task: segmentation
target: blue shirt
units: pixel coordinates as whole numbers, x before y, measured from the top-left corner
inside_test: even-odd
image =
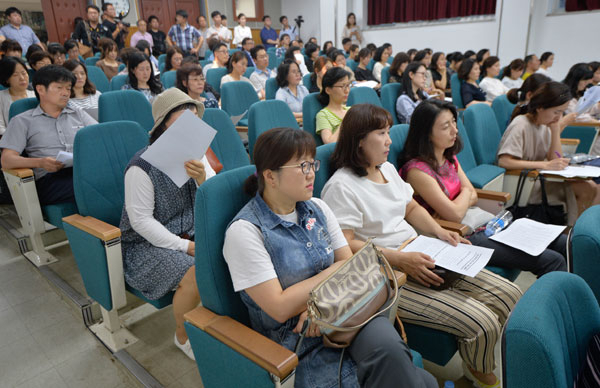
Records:
[[[398,119],[401,124],[409,124],[412,115],[415,109],[422,100],[413,101],[407,94],[403,94],[398,97],[396,103],[396,107],[397,115]],[[429,99],[429,95],[423,91],[424,98]]]
[[[286,34],[289,35],[290,39],[290,43],[298,37],[297,27],[292,27],[290,26],[289,28],[285,29],[282,28],[280,31],[279,37],[283,36],[282,35],[282,34]]]
[[[11,39],[17,41],[21,45],[23,53],[26,53],[29,46],[33,44],[40,43],[39,39],[30,27],[26,25],[20,25],[19,29],[10,23],[0,28],[0,35],[4,35],[7,39]]]
[[[271,28],[267,28],[266,26],[261,30],[260,35],[262,43],[266,50],[267,49],[273,47],[275,47],[275,44],[273,44],[267,43],[267,40],[277,40],[278,36],[276,31]]]
[[[303,100],[309,93],[307,88],[302,85],[297,85],[297,97],[290,91],[289,87],[280,88],[277,92],[275,97],[277,100],[281,100],[287,103],[290,108],[292,112],[298,113],[302,113],[302,104]]]
[[[194,46],[193,42],[195,37],[197,39],[203,35],[194,27],[187,24],[185,28],[182,30],[179,24],[174,24],[169,30],[168,35],[171,40],[180,48],[184,51],[190,51]]]

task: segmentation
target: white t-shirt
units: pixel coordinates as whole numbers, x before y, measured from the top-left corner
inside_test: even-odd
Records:
[[[125,174],[124,182],[125,200],[125,206],[132,229],[153,245],[157,247],[175,250],[183,252],[187,252],[189,241],[178,236],[172,233],[153,216],[155,203],[154,188],[153,184],[148,174],[138,166],[131,166]],[[205,155],[201,160],[205,167],[206,175],[206,180],[216,175]]]
[[[228,28],[223,25],[221,25],[218,29],[214,26],[208,28],[207,33],[207,37],[210,38],[210,36],[216,33],[220,41],[230,41],[232,37],[232,33],[231,32]]]
[[[479,87],[486,93],[486,100],[491,103],[495,98],[499,96],[507,93],[509,89],[503,82],[496,78],[486,77],[479,83]]]
[[[233,44],[237,47],[241,46],[242,42],[244,38],[251,38],[252,40],[252,33],[250,28],[251,27],[238,25],[234,29],[233,39],[232,44]]]
[[[243,220],[236,220],[226,231],[223,253],[229,268],[235,292],[241,291],[277,277],[271,258],[264,245],[264,240],[261,230],[249,221]],[[311,200],[322,210],[327,221],[327,227],[331,240],[331,247],[334,251],[348,245],[346,240],[332,211],[322,199],[312,198]],[[286,215],[278,215],[282,219],[289,222],[298,223],[298,216],[295,210],[291,213]]]
[[[548,70],[541,67],[535,72],[544,75],[552,79],[552,78]]]
[[[417,235],[416,231],[408,223],[405,219],[406,208],[413,198],[413,188],[403,180],[390,162],[386,162],[379,168],[388,183],[382,184],[376,183],[364,177],[360,177],[348,168],[339,169],[329,180],[324,187],[321,195],[323,199],[331,208],[343,230],[348,229],[353,230],[357,239],[365,241],[371,237],[376,245],[391,249],[397,249],[405,241]]]
[[[510,89],[517,88],[517,89],[521,87],[524,81],[522,80],[524,79],[519,78],[515,80],[509,77],[505,77],[502,79],[502,83]]]

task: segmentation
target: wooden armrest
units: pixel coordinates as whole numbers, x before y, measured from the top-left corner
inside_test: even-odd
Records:
[[[74,214],[63,218],[63,221],[96,237],[106,242],[121,236],[121,231],[119,228],[97,219],[89,216],[84,217],[78,214]]]
[[[2,170],[7,173],[14,176],[21,178],[23,178],[30,177],[34,175],[33,170],[28,168],[8,169],[2,169]]]
[[[470,228],[466,225],[449,221],[439,219],[435,219],[438,224],[443,228],[452,231],[457,232],[460,236],[464,236],[468,233],[469,229]]]
[[[304,124],[303,123],[303,118],[296,118],[297,123],[300,125]]]
[[[405,273],[394,269],[393,271],[397,281],[398,287],[399,287],[403,286],[406,282],[407,280],[407,276]],[[392,280],[389,276],[388,278],[391,280]]]
[[[522,170],[506,170],[505,175],[513,175],[520,176]],[[527,177],[533,178],[537,178],[538,174],[539,176],[539,171],[537,170],[532,170],[528,173]]]
[[[511,194],[507,192],[500,192],[488,190],[479,189],[475,189],[478,196],[478,198],[492,200],[506,203],[510,200],[511,196]]]
[[[296,354],[255,331],[227,316],[220,316],[201,306],[185,314],[184,319],[249,359],[267,371],[282,379],[289,375],[298,365],[298,359]]]
[[[600,127],[600,122],[596,121],[594,122],[577,122],[577,121],[567,126],[568,127],[576,126],[585,127]]]
[[[248,132],[248,127],[242,126],[237,126],[235,127],[238,132]]]
[[[562,138],[561,139],[561,144],[568,145],[575,145],[575,146],[580,144],[580,139]]]

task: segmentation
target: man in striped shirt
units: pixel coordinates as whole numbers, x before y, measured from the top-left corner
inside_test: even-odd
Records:
[[[167,40],[169,44],[179,47],[183,51],[185,56],[193,55],[197,56],[204,39],[201,33],[194,27],[187,23],[188,15],[187,11],[183,10],[176,10],[176,24],[171,27],[167,35]]]

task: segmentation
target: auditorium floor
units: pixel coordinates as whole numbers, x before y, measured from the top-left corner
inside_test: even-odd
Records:
[[[107,388],[138,387],[142,386],[85,327],[80,312],[74,304],[52,285],[20,254],[14,241],[0,227],[0,387],[64,387]],[[139,338],[138,342],[128,348],[128,352],[165,387],[201,387],[202,383],[196,365],[173,345],[173,335],[174,321],[171,308],[166,308],[130,327],[130,331]],[[76,290],[85,295],[82,281],[68,245],[51,251],[60,261],[51,265],[52,269]],[[462,374],[460,358],[456,355],[445,368],[429,364],[425,366],[442,382],[447,379],[456,380],[456,387],[471,387],[464,377],[458,379]],[[532,274],[526,273],[516,280],[524,291],[535,279]],[[498,364],[496,372],[500,377],[500,354],[498,345],[496,349]]]

